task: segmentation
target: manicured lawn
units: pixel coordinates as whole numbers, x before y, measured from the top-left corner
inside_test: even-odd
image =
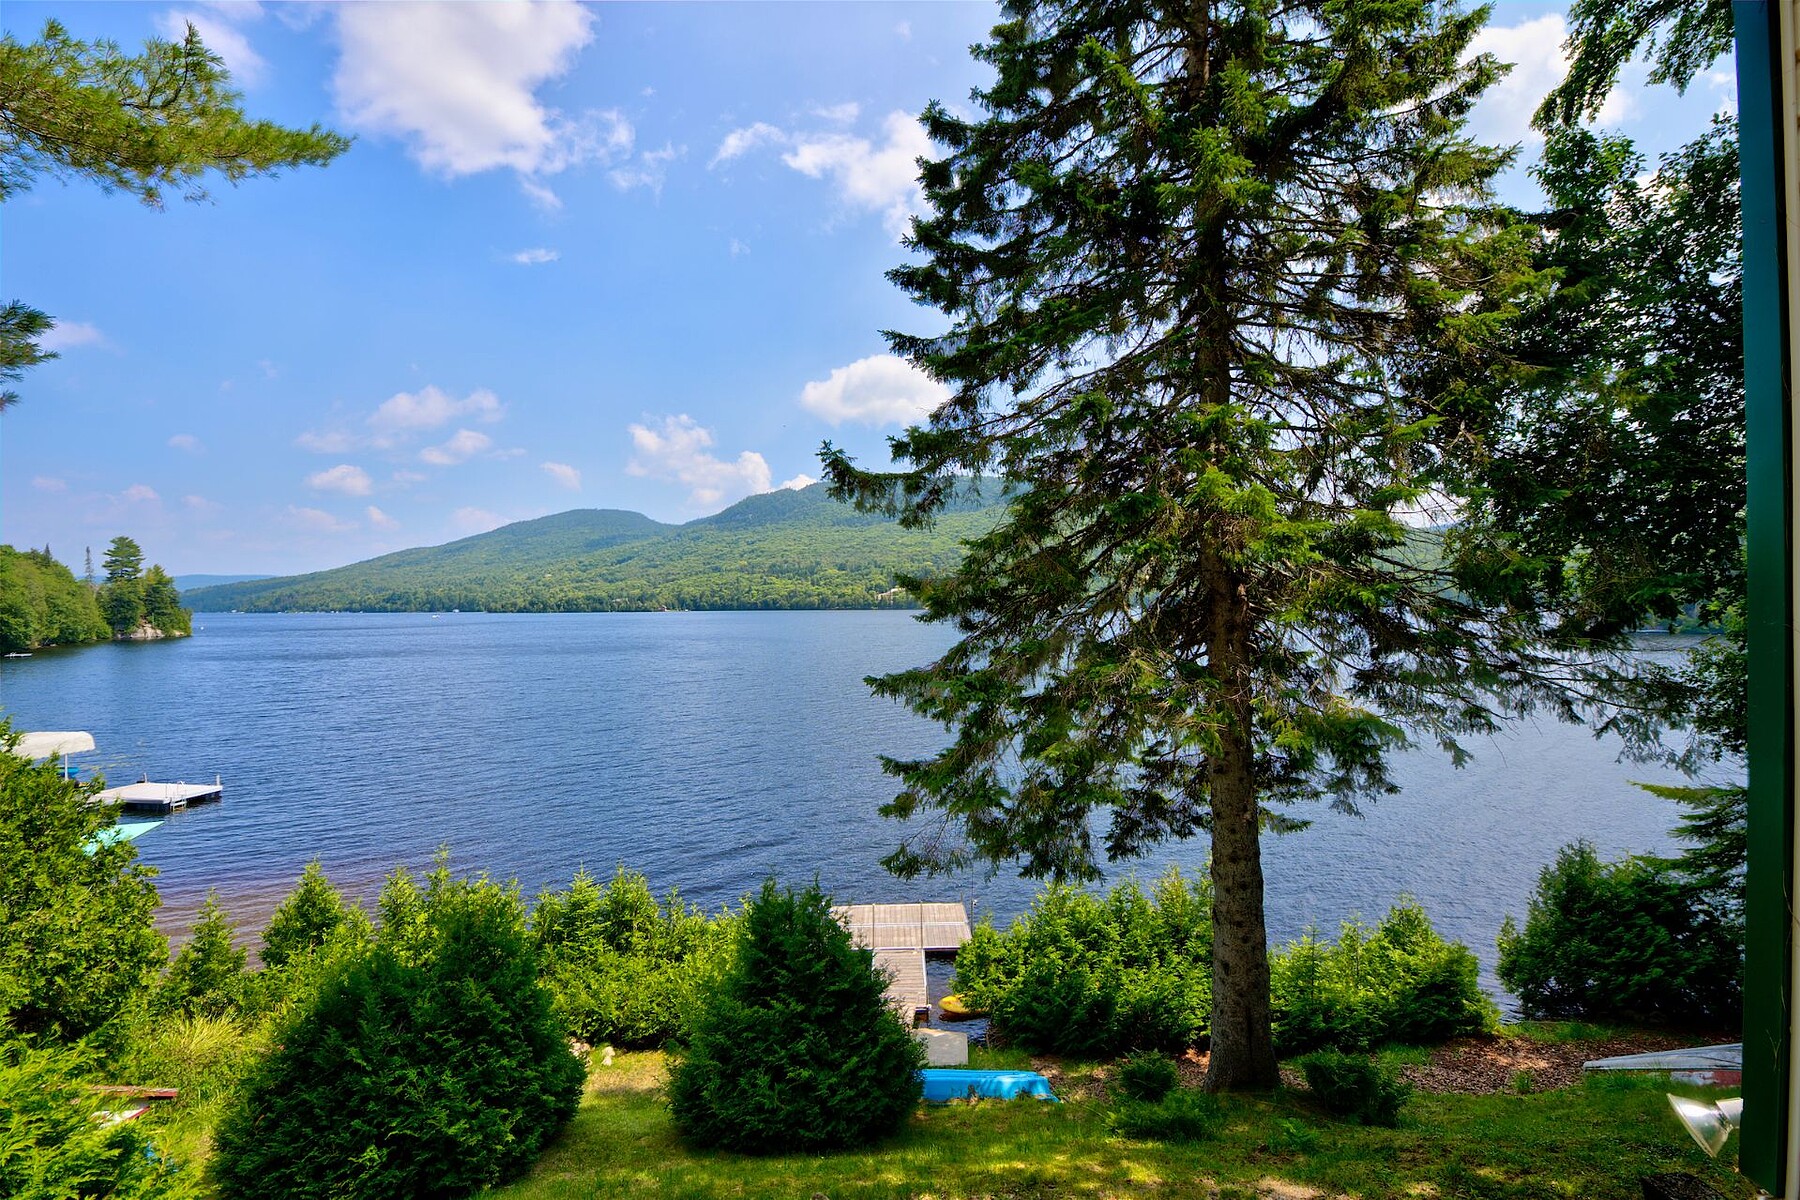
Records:
[[[573,1123],[525,1179],[485,1194],[493,1200],[556,1200],[605,1196],[862,1198],[1141,1197],[1364,1197],[1623,1200],[1640,1196],[1639,1175],[1680,1170],[1700,1175],[1734,1198],[1755,1193],[1731,1172],[1735,1143],[1713,1164],[1686,1138],[1663,1099],[1666,1081],[1641,1078],[1590,1079],[1577,1088],[1526,1095],[1417,1095],[1397,1131],[1341,1124],[1309,1108],[1302,1093],[1231,1099],[1228,1129],[1218,1141],[1195,1146],[1161,1145],[1111,1135],[1104,1101],[978,1103],[921,1109],[897,1138],[875,1150],[818,1157],[752,1158],[686,1149],[660,1101],[661,1054],[621,1054],[611,1067],[595,1067],[587,1095]],[[1101,1068],[1076,1068],[1069,1075],[1076,1084]],[[998,1057],[971,1065],[1021,1065]]]

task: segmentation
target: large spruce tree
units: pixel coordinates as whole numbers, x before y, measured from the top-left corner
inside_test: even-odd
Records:
[[[1416,740],[1446,748],[1534,705],[1573,718],[1600,667],[1542,653],[1542,622],[1530,606],[1479,605],[1420,517],[1451,504],[1448,443],[1460,436],[1464,381],[1506,368],[1491,353],[1515,292],[1534,288],[1516,233],[1489,206],[1488,182],[1509,154],[1470,142],[1463,117],[1502,67],[1468,50],[1487,13],[1413,0],[1094,2],[1014,3],[978,55],[997,72],[969,118],[934,103],[924,121],[947,156],[922,166],[928,213],[906,243],[922,257],[890,277],[952,321],[938,336],[889,335],[892,347],[954,390],[928,424],[893,440],[897,472],[864,472],[827,444],[823,457],[836,494],[922,523],[970,473],[996,475],[1009,490],[1009,514],[947,578],[910,582],[932,619],[955,622],[962,638],[935,663],[872,682],[953,731],[953,742],[932,758],[885,762],[904,787],[885,812],[921,820],[888,865],[902,874],[1017,859],[1026,875],[1082,879],[1163,839],[1211,834],[1215,937],[1210,1088],[1273,1086],[1260,833],[1294,822],[1277,805],[1321,797],[1344,809],[1391,789],[1386,756]]]

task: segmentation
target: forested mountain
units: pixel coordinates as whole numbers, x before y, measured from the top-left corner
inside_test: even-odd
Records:
[[[180,592],[184,593],[202,588],[232,583],[255,581],[274,578],[267,574],[193,574],[173,577],[173,583]]]
[[[576,510],[515,524],[441,546],[411,549],[323,572],[199,589],[184,597],[198,611],[428,611],[458,609],[509,612],[826,608],[905,606],[907,597],[894,591],[896,574],[932,574],[961,559],[961,540],[986,531],[998,515],[993,496],[963,498],[930,530],[905,530],[886,518],[862,514],[829,498],[823,485],[750,497],[714,515],[681,525],[663,524],[638,513],[615,510]]]

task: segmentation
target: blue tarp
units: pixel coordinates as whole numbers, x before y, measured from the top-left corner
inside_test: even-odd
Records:
[[[102,847],[114,844],[120,841],[131,841],[164,823],[158,820],[148,822],[123,822],[101,829],[83,848],[90,856]]]
[[[920,1073],[924,1086],[924,1098],[927,1102],[943,1103],[972,1096],[987,1098],[1012,1099],[1026,1096],[1058,1101],[1046,1077],[1037,1072],[1010,1070],[924,1069]]]

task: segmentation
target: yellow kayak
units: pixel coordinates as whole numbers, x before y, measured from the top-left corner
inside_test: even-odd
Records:
[[[988,1015],[986,1011],[969,1006],[960,996],[952,994],[943,997],[939,1004],[943,1018],[947,1020],[964,1020]]]

